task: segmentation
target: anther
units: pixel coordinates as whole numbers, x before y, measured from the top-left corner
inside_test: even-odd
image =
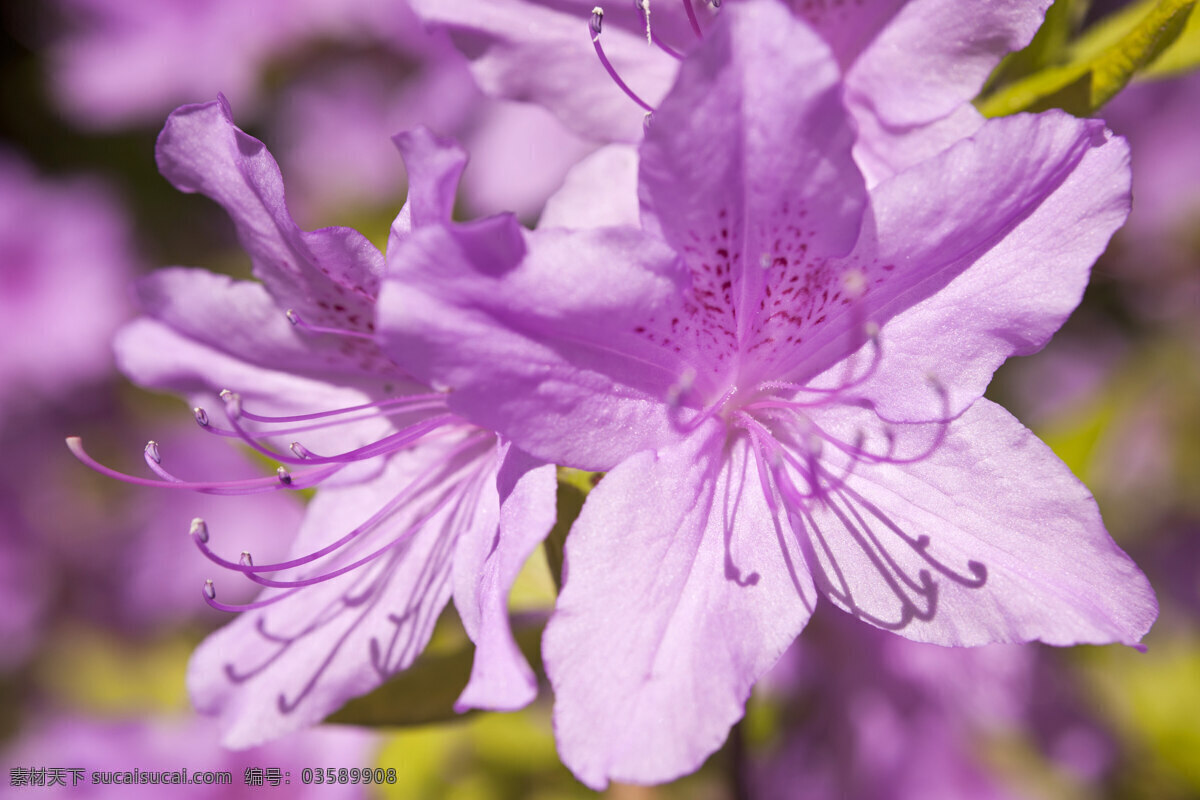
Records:
[[[239,559],[239,563],[243,566],[248,567],[253,567],[253,560],[250,551],[242,551]]]
[[[292,485],[292,477],[288,470],[282,466],[277,468],[277,476],[280,483],[286,486]]]
[[[842,280],[843,286],[847,293],[853,297],[858,298],[865,294],[867,286],[867,282],[865,277],[861,271],[857,269],[852,269],[844,274]]]
[[[594,42],[600,36],[602,29],[602,23],[604,12],[601,7],[597,6],[593,8],[589,25]],[[289,320],[296,324],[293,312],[290,310],[287,312]]]
[[[294,310],[290,308],[286,310],[286,316],[289,322],[294,326],[299,325],[299,319]]]
[[[199,517],[197,517],[192,520],[189,530],[189,537],[195,537],[200,543],[207,543],[209,540],[209,534],[205,520]]]
[[[203,591],[206,597],[210,600],[214,600],[216,596],[215,586],[211,579],[207,579],[204,584]]]
[[[145,456],[157,463],[161,463],[161,456],[158,443],[153,440],[149,440],[144,449]]]
[[[684,371],[677,382],[672,385],[668,390],[666,399],[669,406],[675,407],[679,406],[683,397],[690,392],[694,384],[696,376],[696,370],[689,366]]]
[[[313,454],[299,442],[292,442],[289,447],[289,448],[296,457],[304,459],[314,458]]]
[[[719,9],[721,6],[721,0],[709,0],[711,6],[715,9]]]
[[[196,421],[201,427],[205,428],[209,427],[210,421],[207,413],[203,407],[193,407],[193,415]]]
[[[241,399],[240,395],[226,389],[221,391],[220,396],[225,405],[227,414],[231,417],[241,417]]]
[[[645,25],[647,44],[653,44],[653,39],[651,31],[650,13],[650,5],[649,0],[635,0],[635,5],[642,14]]]
[[[652,112],[647,111],[644,115],[643,120],[643,128],[644,134],[650,130],[654,117]]]

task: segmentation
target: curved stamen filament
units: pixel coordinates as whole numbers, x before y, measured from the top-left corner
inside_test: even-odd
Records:
[[[246,577],[254,582],[265,586],[277,588],[301,588],[325,582],[353,571],[373,561],[408,540],[435,516],[442,511],[455,495],[448,489],[431,510],[398,536],[362,558],[334,570],[309,578],[293,580],[278,580],[263,577],[254,572],[246,572]]]
[[[420,405],[426,401],[439,401],[444,408],[446,394],[434,392],[400,397],[343,408],[305,414],[285,416],[276,416],[260,415],[241,409],[240,416],[251,421],[273,424],[308,421],[338,416],[366,410],[395,413],[408,410],[423,410],[434,405]],[[414,404],[415,409],[406,409],[401,407],[408,404]],[[286,433],[291,431],[279,432]]]
[[[683,4],[690,24],[694,33],[698,39],[703,39],[703,34],[694,10],[692,6],[691,0],[683,0]]]
[[[589,28],[595,51],[602,65],[616,85],[631,99],[647,112],[654,112],[653,108],[639,97],[621,78],[607,57],[600,43],[600,35],[602,28],[603,9],[597,5],[593,10],[589,23]]]
[[[777,390],[803,392],[824,396],[825,399],[808,402],[798,401],[790,401],[797,407],[810,407],[827,401],[828,397],[838,395],[863,385],[872,378],[877,371],[882,359],[882,350],[878,327],[873,325],[868,325],[865,332],[872,347],[871,360],[866,370],[862,374],[834,387],[814,387],[802,384],[780,381],[764,381],[756,387],[756,392],[769,392]],[[786,402],[781,400],[773,402]]]
[[[738,390],[735,385],[728,390],[714,403],[707,408],[701,411],[694,417],[685,423],[681,423],[673,419],[676,429],[683,433],[690,433],[698,428],[706,421],[721,411]],[[677,404],[686,390],[675,399]]]
[[[237,613],[254,610],[270,606],[291,596],[300,591],[299,587],[264,599],[245,604],[227,604],[217,600],[215,586],[211,580],[206,580],[202,592],[205,602],[211,607],[222,612]]]
[[[291,481],[286,484],[277,476],[249,479],[238,481],[221,481],[199,482],[185,481],[171,474],[158,464],[154,464],[155,472],[161,476],[159,480],[130,475],[110,468],[93,459],[84,449],[80,438],[72,436],[65,439],[68,447],[76,458],[93,470],[108,477],[133,485],[186,490],[215,495],[240,495],[261,493],[283,489],[300,489],[312,487],[344,468],[344,463],[306,471],[290,475]]]
[[[258,443],[257,438],[289,432],[247,432],[238,421],[242,414],[239,403],[226,401],[226,414],[235,434],[254,450],[270,458],[292,464],[313,464],[346,463],[368,459],[389,452],[400,449],[418,440],[438,428],[456,421],[457,417],[451,414],[444,414],[422,420],[367,445],[332,456],[320,456],[302,446],[299,453],[295,447],[292,455],[287,455]]]
[[[282,562],[259,565],[227,561],[208,547],[209,536],[206,525],[193,523],[191,533],[197,546],[210,561],[227,569],[244,573],[272,572],[299,567],[313,562],[342,548],[371,530],[419,491],[425,489],[434,478],[430,472],[424,481],[415,481],[407,486],[367,520],[336,541],[309,554]],[[443,463],[449,462],[488,438],[490,434],[481,432],[465,439],[441,457]]]

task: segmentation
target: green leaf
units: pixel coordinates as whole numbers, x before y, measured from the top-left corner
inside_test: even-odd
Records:
[[[1200,9],[1194,8],[1182,33],[1140,76],[1148,78],[1163,78],[1176,76],[1200,67]]]
[[[1005,57],[990,77],[983,93],[990,94],[996,87],[1012,83],[1044,69],[1064,63],[1069,59],[1069,45],[1089,4],[1087,0],[1056,0],[1046,13],[1044,21],[1031,42],[1024,48]]]
[[[373,727],[392,727],[422,725],[452,721],[471,716],[475,712],[457,713],[452,706],[469,680],[475,649],[468,641],[464,641],[448,652],[438,652],[430,648],[411,666],[371,693],[351,701],[327,718],[326,722]],[[513,620],[513,630],[517,645],[539,675],[543,672],[539,646],[545,621]]]
[[[1181,36],[1197,0],[1159,0],[1137,6],[1089,30],[1072,49],[1070,61],[1064,65],[1045,69],[1000,89],[976,102],[981,112],[990,117],[1003,116],[1024,111],[1041,111],[1058,107],[1078,116],[1089,116],[1122,89],[1134,75],[1151,63]]]

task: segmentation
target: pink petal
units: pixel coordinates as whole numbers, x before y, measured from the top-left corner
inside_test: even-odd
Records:
[[[567,541],[563,591],[542,643],[547,670],[556,693],[555,728],[562,760],[583,783],[600,790],[610,779],[643,783],[666,781],[690,772],[721,745],[731,725],[741,717],[752,686],[792,641],[812,613],[816,597],[787,522],[774,515],[763,493],[755,461],[741,439],[726,445],[724,431],[713,425],[658,453],[643,451],[609,472],[590,496]]]

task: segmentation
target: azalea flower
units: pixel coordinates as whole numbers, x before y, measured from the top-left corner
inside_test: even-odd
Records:
[[[217,609],[246,612],[200,645],[189,667],[189,688],[198,711],[220,716],[226,744],[243,748],[313,723],[410,665],[427,643],[439,614],[451,595],[477,650],[472,678],[459,700],[459,707],[516,708],[536,693],[536,681],[507,628],[506,597],[519,568],[554,522],[554,471],[487,431],[467,423],[448,409],[443,395],[413,381],[382,352],[372,331],[383,257],[364,237],[345,227],[301,232],[288,214],[279,169],[262,143],[236,128],[225,100],[177,109],[158,140],[160,170],[182,191],[205,193],[228,210],[261,284],[181,267],[159,271],[137,285],[144,316],[120,331],[116,345],[120,367],[139,384],[188,395],[201,427],[243,443],[280,464],[277,475],[229,480],[184,480],[170,471],[171,444],[151,442],[144,452],[155,479],[121,475],[91,460],[77,438],[69,445],[86,464],[133,483],[217,494],[248,494],[319,487],[285,561],[270,562],[221,554],[222,532],[198,518],[191,525],[192,540],[215,564],[266,587],[258,600],[241,606],[224,603],[219,580],[205,583],[204,598]],[[466,157],[424,130],[397,137],[411,176],[410,198],[392,231],[392,247],[422,226],[448,221],[453,197],[448,192]]]
[[[129,314],[124,288],[137,262],[126,217],[113,189],[94,176],[52,180],[42,177],[18,154],[0,148],[0,277],[5,289],[0,295],[0,312],[7,343],[0,353],[0,410],[10,423],[19,412],[35,411],[44,400],[61,401],[85,384],[98,382],[113,365],[108,340]]]
[[[414,376],[446,391],[449,408],[550,462],[605,472],[567,538],[562,591],[543,641],[544,662],[556,695],[555,726],[561,758],[585,784],[664,781],[688,773],[721,744],[754,685],[800,632],[821,598],[863,621],[918,641],[952,645],[1016,642],[1137,644],[1157,614],[1152,589],[1108,535],[1090,493],[1034,434],[982,395],[995,368],[1008,357],[1038,351],[1078,303],[1091,265],[1129,210],[1128,148],[1099,123],[1055,112],[988,121],[976,134],[868,189],[851,152],[856,142],[837,60],[818,33],[775,2],[746,2],[725,8],[684,62],[675,85],[656,110],[638,155],[637,185],[622,185],[630,171],[607,170],[590,193],[572,179],[552,204],[554,226],[527,233],[512,219],[422,228],[389,254],[379,325],[388,352]]]
[[[475,78],[487,94],[543,104],[582,135],[605,141],[637,142],[642,137],[643,111],[657,106],[674,82],[683,56],[702,41],[715,17],[742,1],[714,2],[644,0],[607,4],[586,0],[497,0],[484,4],[466,0],[411,0],[414,11],[431,25],[446,29],[470,58]],[[785,5],[825,41],[844,76],[845,104],[858,129],[855,154],[870,184],[929,156],[978,129],[984,120],[970,104],[1002,57],[1027,45],[1042,22],[1049,0],[1009,0],[976,5],[949,0],[860,0],[854,3],[794,0]]]

